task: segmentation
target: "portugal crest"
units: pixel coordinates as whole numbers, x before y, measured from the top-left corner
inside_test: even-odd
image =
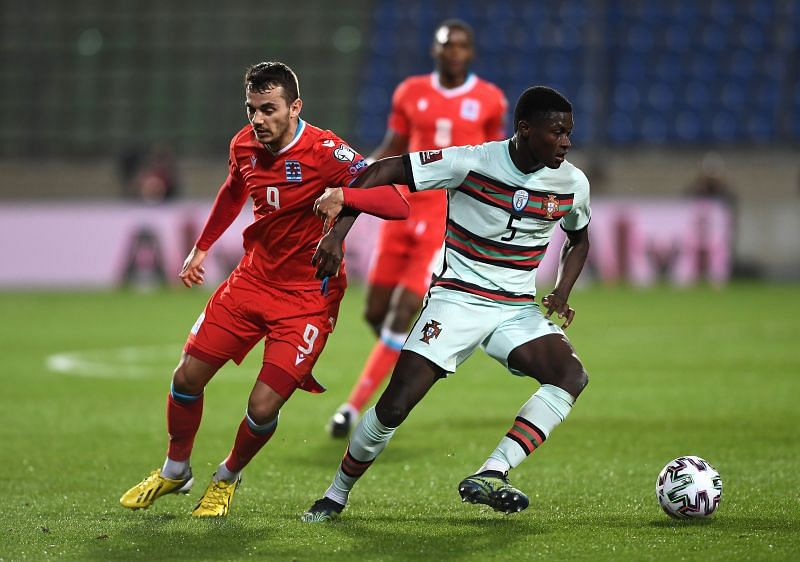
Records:
[[[526,206],[528,202],[529,198],[529,194],[526,190],[520,189],[513,194],[512,203],[513,209],[518,212],[522,211]]]
[[[441,325],[438,321],[432,319],[427,323],[425,325],[422,330],[422,338],[419,340],[427,344],[429,344],[430,339],[437,339],[440,334],[442,330]]]
[[[554,194],[547,195],[547,199],[543,201],[543,209],[546,214],[546,219],[554,219],[553,214],[559,211],[559,203]]]

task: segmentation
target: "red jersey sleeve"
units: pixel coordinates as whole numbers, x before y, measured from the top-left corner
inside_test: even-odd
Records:
[[[388,128],[401,136],[408,137],[410,133],[411,126],[409,117],[405,109],[405,101],[409,87],[407,80],[397,86],[393,95],[391,111],[388,120]]]
[[[325,134],[316,141],[316,157],[319,170],[326,187],[332,187],[349,186],[367,166],[366,160],[356,151],[336,135],[329,131],[325,131]]]
[[[506,119],[508,104],[505,96],[499,88],[493,88],[494,98],[491,106],[493,110],[486,122],[486,128],[485,133],[486,137],[486,141],[490,141],[501,140],[507,137],[506,124]]]
[[[407,201],[394,185],[384,185],[365,189],[343,187],[342,192],[345,206],[384,219],[391,220],[406,219],[409,215],[410,208]]]
[[[248,196],[248,192],[237,165],[234,153],[234,144],[232,141],[229,154],[229,172],[227,178],[220,188],[206,223],[196,243],[197,248],[204,251],[208,250],[233,222],[241,211]]]

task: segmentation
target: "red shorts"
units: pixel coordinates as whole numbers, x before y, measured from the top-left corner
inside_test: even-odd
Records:
[[[371,285],[394,286],[399,285],[422,297],[428,290],[434,270],[439,261],[445,233],[446,205],[441,205],[438,199],[431,202],[425,201],[420,205],[412,199],[419,195],[430,195],[445,196],[440,192],[411,195],[411,214],[407,220],[386,221],[382,223],[369,271],[368,281]]]
[[[293,289],[266,285],[234,273],[216,290],[190,332],[183,351],[211,365],[221,367],[229,358],[239,364],[258,341],[265,338],[263,362],[275,365],[295,379],[299,387],[314,392],[321,392],[325,389],[314,380],[311,371],[336,323],[340,304],[346,285],[344,278],[331,279],[327,295],[322,295],[319,288]]]

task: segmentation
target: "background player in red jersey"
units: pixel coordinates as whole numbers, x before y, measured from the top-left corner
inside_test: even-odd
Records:
[[[379,338],[346,402],[339,408],[330,421],[328,428],[333,437],[347,436],[359,413],[381,383],[391,372],[430,282],[444,238],[446,210],[446,194],[431,191],[406,195],[412,208],[407,221],[386,222],[382,226],[370,269],[365,318]],[[474,35],[471,27],[461,20],[446,20],[435,31],[432,53],[436,68],[433,73],[410,77],[397,86],[394,95],[385,138],[368,160],[376,160],[413,151],[436,149],[457,145],[470,145],[505,138],[504,126],[507,102],[500,89],[470,73],[469,68],[474,56]]]
[[[280,408],[298,387],[311,392],[325,391],[310,372],[335,324],[347,280],[343,270],[321,291],[311,260],[323,231],[311,205],[326,187],[350,183],[366,166],[364,159],[333,133],[312,126],[298,118],[302,107],[297,79],[291,68],[279,62],[265,62],[250,67],[245,74],[246,108],[249,123],[236,134],[230,144],[228,177],[220,189],[204,230],[184,264],[180,277],[187,287],[205,282],[203,263],[210,247],[233,222],[249,196],[253,199],[254,222],[243,231],[245,255],[236,268],[214,293],[190,333],[174,375],[167,403],[168,452],[164,465],[121,496],[121,505],[132,509],[147,508],[162,494],[188,492],[194,482],[189,459],[202,414],[204,386],[230,358],[239,364],[254,345],[266,337],[263,364],[249,398],[245,417],[240,424],[231,452],[218,467],[208,487],[191,514],[196,517],[226,516],[244,467],[275,433]],[[366,191],[349,195],[359,200],[358,209],[385,218],[406,218],[408,205],[394,186],[386,186],[380,198],[371,197]]]

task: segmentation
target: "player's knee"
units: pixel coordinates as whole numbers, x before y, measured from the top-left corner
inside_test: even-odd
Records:
[[[378,311],[367,308],[364,312],[363,317],[365,321],[372,329],[376,334],[379,334],[383,324],[384,319],[384,315]]]
[[[584,388],[588,385],[589,379],[588,374],[581,364],[579,372],[575,375],[575,384],[578,389],[578,393],[582,392]]]
[[[280,410],[275,408],[274,404],[265,403],[256,399],[252,395],[248,402],[247,414],[254,423],[258,425],[263,425],[273,421],[277,416]]]
[[[172,384],[174,389],[180,393],[194,395],[202,393],[206,382],[206,378],[197,373],[193,370],[188,357],[183,357],[173,372]]]
[[[567,366],[562,374],[561,379],[563,381],[561,386],[576,398],[588,384],[588,374],[580,362],[577,361]]]

